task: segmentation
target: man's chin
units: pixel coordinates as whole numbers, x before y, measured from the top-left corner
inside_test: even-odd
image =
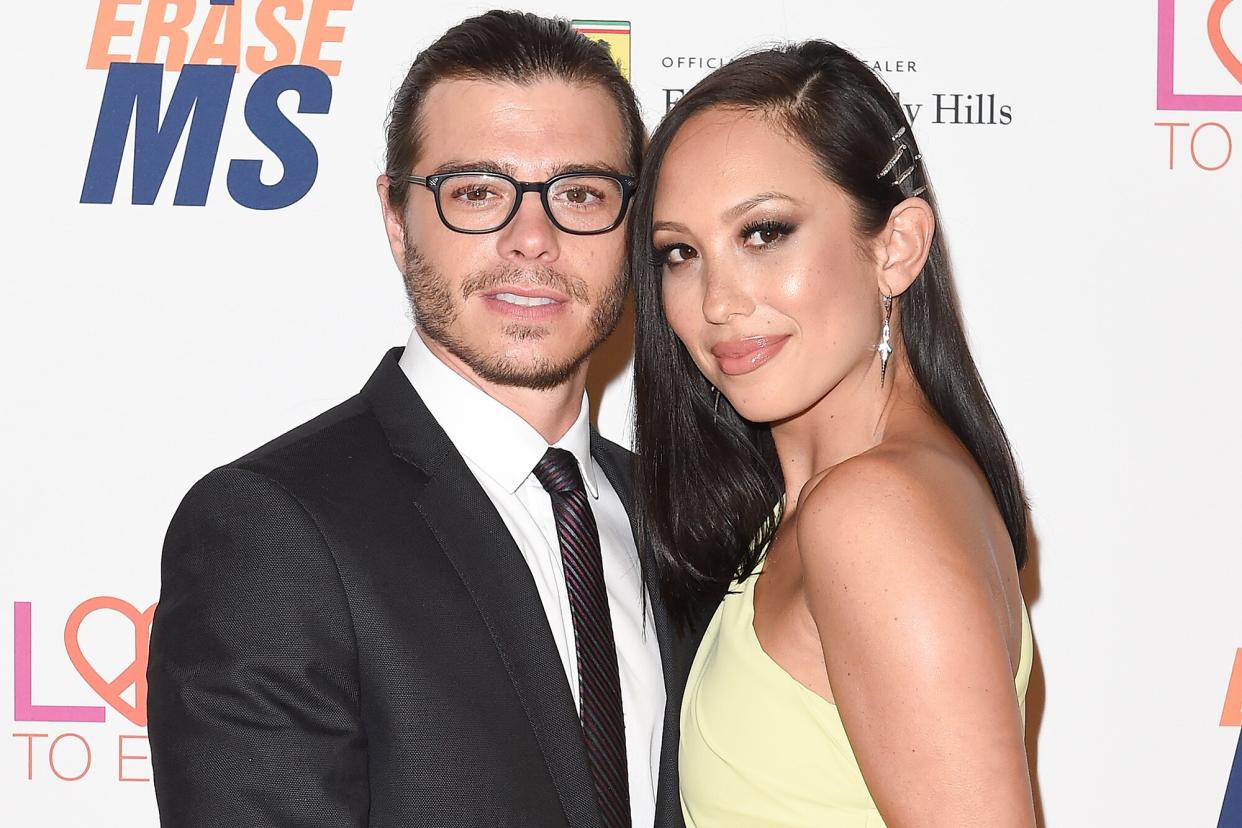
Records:
[[[590,355],[589,343],[582,343],[579,348],[552,347],[546,330],[536,328],[528,331],[515,332],[507,331],[500,339],[475,348],[458,341],[441,341],[442,345],[480,380],[497,385],[545,390],[557,387],[573,379]]]
[[[508,324],[503,330],[503,338],[504,342],[498,343],[499,350],[503,350],[507,347],[511,348],[513,343],[539,343],[550,338],[553,332],[550,328],[544,325],[530,324],[516,324]]]
[[[481,378],[497,385],[544,390],[558,387],[572,380],[586,360],[586,355],[576,360],[562,360],[558,361],[534,359],[513,360],[494,357],[470,365],[471,369]]]

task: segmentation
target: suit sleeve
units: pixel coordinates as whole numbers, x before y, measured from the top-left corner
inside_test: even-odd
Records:
[[[170,524],[163,552],[161,593],[150,640],[148,715],[155,788],[163,826],[350,826],[366,824],[369,803],[365,739],[360,720],[356,640],[343,588],[330,550],[316,524],[299,502],[275,482],[251,471],[225,468],[211,473],[190,490]]]

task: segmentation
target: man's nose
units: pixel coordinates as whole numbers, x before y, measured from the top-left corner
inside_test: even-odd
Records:
[[[544,208],[540,195],[536,191],[519,194],[520,201],[517,211],[512,220],[496,234],[498,251],[502,258],[513,261],[550,263],[559,258],[559,231],[552,223]]]

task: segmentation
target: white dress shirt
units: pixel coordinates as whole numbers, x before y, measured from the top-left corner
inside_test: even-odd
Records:
[[[543,437],[522,418],[451,369],[429,350],[418,332],[414,331],[398,364],[495,506],[530,568],[576,705],[581,706],[573,625],[552,502],[532,472],[549,447]],[[617,653],[622,698],[632,823],[635,827],[653,825],[665,702],[663,672],[649,602],[645,602],[639,562],[628,516],[614,489],[591,455],[587,399],[584,393],[579,417],[555,446],[571,452],[577,460],[599,532],[604,576]]]

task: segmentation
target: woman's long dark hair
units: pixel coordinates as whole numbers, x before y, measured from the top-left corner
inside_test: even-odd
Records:
[[[832,43],[815,40],[743,56],[708,75],[676,103],[652,136],[630,220],[631,264],[637,315],[635,378],[640,526],[656,547],[665,595],[674,613],[687,620],[703,602],[718,599],[733,580],[752,572],[777,526],[770,518],[783,489],[769,426],[746,421],[712,389],[666,321],[662,297],[662,266],[654,260],[651,236],[654,196],[664,156],[678,129],[693,116],[713,108],[760,112],[810,150],[824,175],[852,198],[856,231],[867,238],[881,231],[897,203],[918,192],[936,211],[936,203],[921,161],[911,176],[896,180],[920,152],[896,98],[862,61]],[[900,330],[913,375],[935,411],[965,445],[984,472],[1011,539],[1019,568],[1027,558],[1027,503],[1010,445],[970,354],[962,324],[940,221],[921,275],[900,297]],[[909,151],[891,174],[878,176],[897,149],[895,134]]]

